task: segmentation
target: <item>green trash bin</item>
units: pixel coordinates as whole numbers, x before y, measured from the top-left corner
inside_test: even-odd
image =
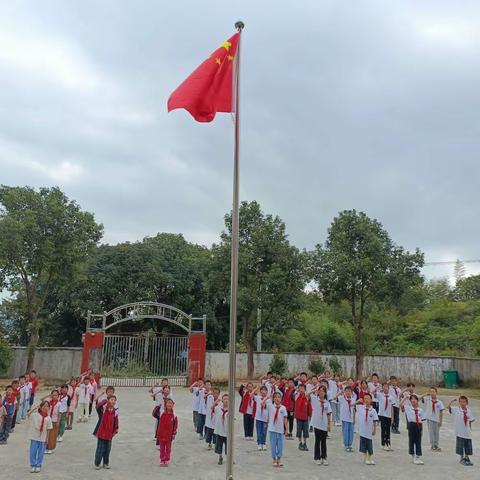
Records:
[[[458,371],[454,370],[445,370],[444,372],[443,370],[443,375],[445,388],[450,389],[455,389],[459,387],[459,382]]]

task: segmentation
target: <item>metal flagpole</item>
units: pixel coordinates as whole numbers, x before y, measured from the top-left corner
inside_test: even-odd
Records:
[[[233,194],[232,219],[231,250],[231,289],[230,312],[229,359],[229,381],[228,388],[229,397],[227,445],[226,480],[233,480],[234,427],[235,409],[236,360],[236,340],[237,318],[237,296],[238,274],[239,230],[239,95],[240,61],[241,33],[244,27],[244,22],[238,21],[235,26],[239,33],[236,55],[234,85],[235,118],[234,139]]]

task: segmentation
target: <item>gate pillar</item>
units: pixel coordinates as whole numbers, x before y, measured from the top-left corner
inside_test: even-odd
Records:
[[[189,385],[199,379],[204,377],[205,372],[206,352],[206,334],[202,332],[190,333],[188,340],[188,369]]]
[[[100,370],[100,365],[98,360],[101,359],[101,354],[103,347],[104,338],[105,334],[101,331],[87,331],[84,335],[83,349],[82,358],[81,368],[81,372],[84,372],[91,368],[95,370]],[[98,365],[94,365],[92,364],[95,360]],[[97,355],[93,354],[97,353]]]

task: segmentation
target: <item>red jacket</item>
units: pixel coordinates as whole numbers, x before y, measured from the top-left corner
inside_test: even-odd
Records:
[[[245,414],[247,413],[247,410],[250,404],[252,408],[252,413],[250,414],[254,417],[255,417],[256,411],[256,403],[254,400],[254,395],[251,395],[246,389],[241,392],[242,398],[239,409],[240,413]]]
[[[282,403],[286,408],[288,412],[292,412],[294,409],[294,401],[295,403],[294,396],[295,388],[289,389],[290,388],[285,388],[284,394],[282,399]]]
[[[178,420],[176,416],[173,412],[167,413],[169,412],[164,411],[161,415],[159,420],[156,434],[156,438],[160,441],[172,441],[177,432],[178,424]]]
[[[299,420],[308,420],[309,416],[311,416],[311,407],[309,399],[306,395],[298,395],[295,401],[295,418]]]
[[[99,416],[99,420],[96,427],[94,431],[94,435],[101,439],[106,440],[112,440],[113,436],[118,432],[119,425],[118,424],[118,412],[116,408],[110,410],[107,406],[105,401],[100,403],[97,407],[97,412]]]

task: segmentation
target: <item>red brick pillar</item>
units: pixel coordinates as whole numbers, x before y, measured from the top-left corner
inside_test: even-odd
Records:
[[[203,333],[191,333],[188,338],[188,370],[189,382],[190,384],[196,381],[200,378],[203,378],[205,374],[206,350],[206,335]]]
[[[99,332],[87,331],[84,335],[83,352],[82,357],[81,372],[84,372],[90,368],[90,355],[92,350],[97,349],[102,349],[103,347],[104,336],[105,336],[104,332]]]

